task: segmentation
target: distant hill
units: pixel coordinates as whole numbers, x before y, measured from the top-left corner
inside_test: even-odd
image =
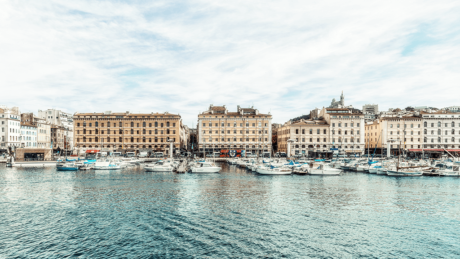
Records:
[[[291,119],[291,121],[297,121],[302,119],[306,120],[310,119],[310,114],[306,115],[304,115]]]

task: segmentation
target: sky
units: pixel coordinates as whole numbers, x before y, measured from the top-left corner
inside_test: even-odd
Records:
[[[226,105],[230,111],[236,111],[237,106],[258,108],[261,113],[272,113],[274,122],[281,123],[317,108],[327,107],[333,98],[339,99],[341,92],[345,94],[345,104],[361,109],[364,104],[378,104],[380,110],[413,106],[430,106],[440,108],[460,104],[460,0],[388,0],[384,1],[326,0],[321,1],[299,0],[273,1],[269,0],[233,1],[200,0],[180,1],[171,0],[89,1],[51,1],[0,0],[0,101],[0,105],[18,106],[22,112],[36,112],[40,109],[56,108],[70,113],[81,112],[167,112],[181,114],[184,124],[195,127],[198,113],[208,110],[209,105]]]

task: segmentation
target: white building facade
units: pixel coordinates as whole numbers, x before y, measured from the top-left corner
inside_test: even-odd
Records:
[[[20,139],[21,133],[21,128],[20,121],[21,117],[18,107],[8,108],[5,106],[0,106],[0,149],[4,150],[9,147],[20,147],[21,143]]]
[[[63,135],[59,137],[62,138],[62,142],[65,143],[66,149],[70,150],[73,149],[74,142],[73,140],[74,136],[73,131],[73,115],[56,109],[49,109],[45,110],[38,110],[38,117],[52,124],[51,127],[52,129],[54,125],[60,128],[58,135]],[[58,147],[57,143],[53,145],[54,150]],[[56,136],[52,135],[51,139]],[[57,132],[53,132],[54,135]],[[51,132],[51,129],[48,131]]]
[[[70,129],[74,128],[73,127],[73,115],[69,113],[62,112],[61,110],[52,109],[49,109],[45,110],[39,110],[38,113],[38,117],[44,119],[52,124],[60,126],[68,127]]]
[[[450,150],[453,152],[457,152],[456,150],[460,149],[460,114],[447,111],[443,110],[434,113],[420,112],[423,120],[423,128],[424,134],[423,147],[429,151],[429,149],[445,149]]]
[[[23,123],[21,123],[21,135],[20,137],[21,147],[32,148],[38,148],[37,141],[38,136],[37,131],[37,127],[31,124]]]

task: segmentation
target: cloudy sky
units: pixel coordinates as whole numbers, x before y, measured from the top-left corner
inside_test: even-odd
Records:
[[[20,107],[21,111],[56,108],[69,112],[131,111],[180,113],[185,124],[192,126],[198,113],[207,109],[209,104],[226,105],[234,111],[237,105],[254,106],[264,113],[271,112],[275,122],[281,122],[327,105],[344,90],[346,104],[361,108],[364,103],[378,103],[381,110],[398,107],[430,105],[437,107],[460,105],[460,0],[416,0],[356,1],[352,0],[294,1],[247,0],[133,1],[50,1],[0,0],[0,104]]]

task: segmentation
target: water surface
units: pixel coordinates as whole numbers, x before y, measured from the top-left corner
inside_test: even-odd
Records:
[[[459,197],[460,178],[431,177],[402,178],[353,173],[347,173],[340,176],[260,176],[223,163],[223,173],[204,175],[145,172],[141,169],[113,171],[58,172],[53,168],[10,168],[0,165],[0,258],[60,258],[64,257],[103,258],[125,257],[204,258],[249,257],[326,258],[460,258],[460,212]]]

